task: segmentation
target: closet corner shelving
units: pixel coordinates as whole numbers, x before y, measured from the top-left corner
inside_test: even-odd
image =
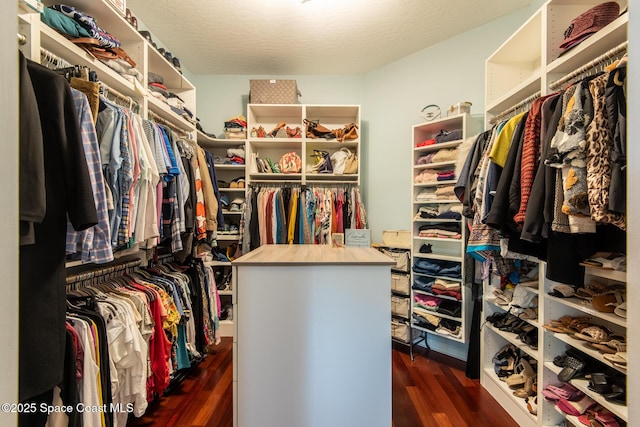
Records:
[[[290,182],[302,184],[353,184],[358,185],[360,181],[361,142],[360,105],[316,105],[294,104],[249,104],[247,108],[248,114],[247,167],[247,183],[276,183]],[[324,150],[330,154],[345,147],[358,156],[358,172],[354,174],[312,173],[307,171],[307,166],[314,163],[311,156],[315,150]],[[342,142],[332,139],[308,138],[305,134],[304,119],[317,120],[324,126],[330,129],[342,128],[349,123],[355,123],[358,127],[358,138]],[[255,162],[256,155],[262,159],[268,158],[276,164],[286,152],[294,152],[301,158],[302,166],[300,173],[260,173]],[[251,136],[251,129],[261,126],[269,133],[281,121],[291,128],[301,127],[302,138],[257,138]]]
[[[413,149],[412,164],[412,211],[411,264],[414,265],[416,260],[422,258],[460,263],[461,272],[464,272],[465,240],[466,230],[461,220],[429,218],[419,218],[419,211],[421,207],[429,206],[437,209],[441,206],[461,204],[453,195],[451,200],[444,200],[435,198],[427,200],[419,200],[418,195],[423,189],[431,187],[437,188],[442,186],[455,184],[456,180],[438,181],[423,183],[415,183],[415,177],[425,170],[431,170],[435,172],[455,169],[456,164],[455,160],[423,164],[416,163],[419,157],[430,153],[434,153],[442,149],[452,149],[458,147],[464,140],[480,131],[481,123],[466,113],[412,126],[412,145]],[[412,316],[411,321],[411,327],[424,333],[436,335],[464,344],[468,339],[472,304],[470,289],[464,282],[463,278],[458,279],[447,277],[431,276],[415,272],[412,268],[411,275],[411,305],[415,304],[415,295],[422,294],[445,300],[457,301],[455,297],[440,296],[427,292],[414,289],[413,284],[418,276],[443,279],[452,282],[460,282],[461,297],[460,302],[460,315],[455,317],[436,312],[428,313],[441,318],[449,319],[460,324],[460,332],[458,336],[442,333],[418,326]],[[432,237],[419,237],[419,229],[423,224],[454,223],[460,225],[461,237],[457,239]],[[462,130],[462,139],[418,147],[417,144],[425,140],[434,138],[443,130],[449,131]],[[432,248],[432,253],[421,253],[420,248],[425,244],[430,244]]]
[[[225,194],[231,203],[236,199],[246,200],[246,183],[241,187],[237,187],[238,179],[246,179],[246,157],[245,164],[215,164],[216,177],[218,181],[220,194]],[[246,140],[242,139],[227,139],[213,138],[198,130],[196,133],[198,145],[213,154],[215,158],[222,159],[227,158],[227,149],[240,149],[245,150]],[[218,249],[224,253],[230,248],[234,253],[240,239],[239,230],[242,211],[232,211],[224,208],[223,213],[226,225],[238,227],[238,234],[227,234],[227,228],[220,224],[217,239]],[[222,305],[233,304],[233,279],[227,275],[232,274],[231,262],[222,261],[211,261],[204,263],[213,269],[221,272],[229,286],[218,291]],[[233,318],[220,321],[220,334],[224,337],[233,336]],[[229,186],[235,182],[236,186]]]
[[[539,294],[539,319],[531,323],[539,329],[538,350],[534,350],[508,334],[485,323],[481,332],[481,383],[521,426],[542,426],[557,425],[566,420],[581,426],[577,418],[565,414],[543,398],[541,390],[549,384],[558,383],[557,376],[559,369],[552,362],[555,357],[572,348],[624,374],[624,370],[606,361],[599,352],[584,345],[584,341],[546,330],[540,326],[565,315],[584,315],[592,317],[594,323],[603,325],[615,332],[626,334],[626,320],[612,313],[598,312],[578,298],[557,298],[548,294],[556,283],[545,278],[546,263],[540,262],[538,289],[528,289]],[[564,32],[574,18],[602,1],[598,0],[549,0],[486,60],[485,120],[487,125],[495,117],[524,103],[525,98],[534,99],[538,94],[545,95],[552,92],[552,83],[616,48],[627,40],[628,13],[624,14],[577,46],[562,55],[559,47],[564,37]],[[521,350],[538,361],[538,374],[537,416],[527,410],[525,400],[514,396],[511,390],[495,375],[492,359],[496,352],[508,342],[515,344]],[[628,407],[605,401],[602,396],[588,389],[588,382],[583,379],[572,379],[572,384],[623,420],[628,422]],[[595,280],[604,284],[627,284],[627,273],[586,267],[585,283]],[[488,280],[484,282],[483,318],[504,308],[496,305],[490,289],[496,284]],[[629,5],[627,0],[618,1],[621,12]]]

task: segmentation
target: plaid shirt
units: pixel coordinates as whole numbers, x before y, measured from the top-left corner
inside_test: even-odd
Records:
[[[66,254],[80,253],[82,262],[103,263],[109,262],[114,259],[111,244],[111,237],[107,207],[107,201],[104,178],[101,167],[100,150],[92,115],[86,95],[78,90],[71,89],[78,116],[84,150],[98,218],[98,222],[95,226],[80,232],[76,232],[68,221],[67,225],[66,248]]]

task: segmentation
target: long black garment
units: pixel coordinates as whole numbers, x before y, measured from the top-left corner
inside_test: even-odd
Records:
[[[609,190],[609,210],[618,213],[626,213],[626,146],[626,100],[624,87],[626,75],[626,65],[610,72],[607,82],[605,92],[605,100],[607,113],[611,134],[613,138],[613,144],[611,152],[611,178]]]
[[[46,194],[46,214],[41,224],[35,224],[35,244],[20,247],[19,330],[19,400],[23,401],[52,389],[62,382],[63,376],[66,335],[65,320],[66,298],[65,253],[67,216],[75,229],[80,231],[96,224],[98,220],[74,103],[69,85],[65,78],[29,60],[27,67],[37,100],[43,139]]]
[[[547,237],[551,222],[553,218],[553,196],[555,189],[555,170],[546,166],[543,160],[549,157],[549,152],[551,140],[554,136],[560,120],[562,111],[561,105],[562,97],[561,93],[543,103],[543,110],[542,117],[545,118],[545,108],[548,106],[553,113],[550,118],[546,126],[545,139],[541,144],[541,154],[537,172],[533,182],[521,235],[521,238],[533,242],[540,242],[543,237]]]
[[[519,186],[520,182],[515,184],[515,180],[516,169],[519,170],[524,134],[524,128],[528,114],[526,112],[515,127],[508,153],[496,191],[496,193],[488,215],[486,219],[486,224],[505,233],[509,231],[517,230],[517,224],[513,221],[513,217],[519,208],[520,200]],[[517,185],[518,189],[512,193],[511,184]],[[516,205],[514,213],[512,205]]]

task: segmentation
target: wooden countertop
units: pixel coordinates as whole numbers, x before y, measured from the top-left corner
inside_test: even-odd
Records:
[[[350,265],[395,265],[395,261],[384,255],[379,251],[371,248],[360,248],[352,247],[336,248],[326,245],[286,245],[264,245],[249,253],[240,257],[231,263],[235,265]]]

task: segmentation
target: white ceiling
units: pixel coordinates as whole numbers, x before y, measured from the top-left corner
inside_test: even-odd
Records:
[[[133,12],[191,73],[242,75],[362,74],[528,5],[530,0],[222,0],[128,0],[127,5]]]

